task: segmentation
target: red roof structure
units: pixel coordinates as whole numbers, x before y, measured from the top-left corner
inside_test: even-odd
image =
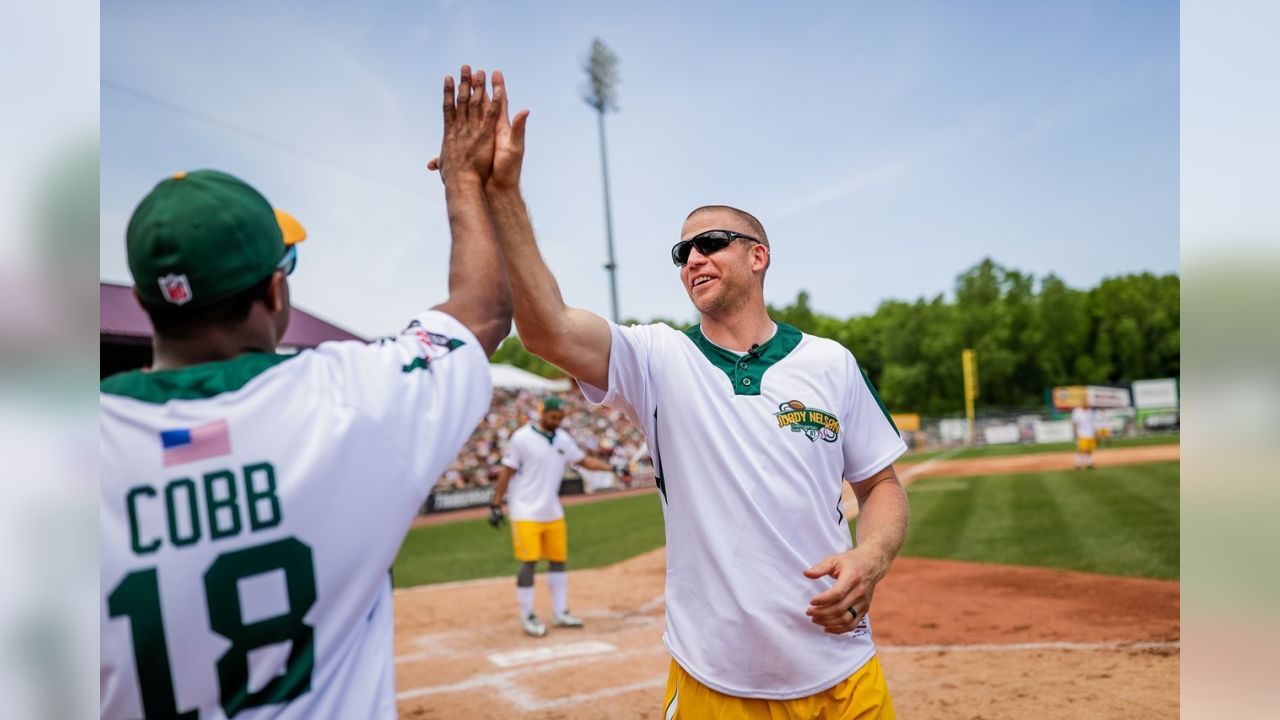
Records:
[[[130,286],[100,282],[100,335],[104,338],[114,338],[127,343],[130,339],[149,342],[152,335],[152,327],[148,317],[137,301]],[[292,348],[311,348],[323,342],[337,340],[356,340],[364,342],[362,338],[294,306],[290,317],[289,326],[281,344]]]
[[[115,373],[151,365],[151,340],[153,329],[150,320],[133,294],[131,286],[100,281],[100,377],[106,377]],[[288,329],[281,343],[283,349],[311,348],[328,341],[354,340],[365,342],[362,338],[294,306],[291,313]]]

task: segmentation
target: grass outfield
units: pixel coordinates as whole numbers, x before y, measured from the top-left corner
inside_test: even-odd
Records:
[[[1179,463],[1169,462],[1108,467],[1092,471],[1063,471],[920,480],[908,487],[914,519],[903,555],[1049,567],[1121,575],[1174,579],[1179,577]],[[401,549],[394,568],[395,587],[514,574],[517,565],[511,556],[510,530],[493,531],[483,519],[413,528]],[[566,507],[570,538],[570,569],[606,566],[664,545],[664,534],[659,497],[653,493]]]
[[[913,453],[909,452],[901,458],[900,462],[919,462],[947,454],[949,459],[971,459],[976,458],[1075,451],[1075,443],[1065,443],[992,445],[962,449],[952,456],[953,449]],[[1180,434],[1169,434],[1127,438],[1116,438],[1103,441],[1100,449],[1176,444],[1180,442]]]
[[[499,530],[492,529],[484,518],[416,528],[410,531],[400,551],[393,569],[394,586],[403,587],[442,582],[514,574],[518,565],[512,555],[510,527],[505,525]],[[565,507],[569,536],[569,569],[579,569],[606,566],[663,546],[665,541],[660,498],[654,493]],[[545,570],[545,563],[539,563],[539,571]]]
[[[1064,471],[920,480],[908,488],[914,518],[903,555],[1050,567],[1118,575],[1179,579],[1179,462],[1166,462],[1106,467],[1091,471]]]

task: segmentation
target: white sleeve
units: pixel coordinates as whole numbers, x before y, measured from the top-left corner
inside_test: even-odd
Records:
[[[517,439],[517,435],[513,433],[503,454],[500,461],[501,465],[509,468],[514,471],[519,471],[522,465],[522,461],[519,450],[519,443]]]
[[[575,465],[585,459],[586,455],[575,440],[566,433],[561,434],[562,443],[566,461],[571,465]]]
[[[869,379],[858,365],[851,354],[846,354],[848,370],[848,402],[846,408],[846,415],[842,420],[844,468],[844,477],[851,482],[859,482],[872,476],[889,465],[906,451],[906,446]]]
[[[379,425],[393,452],[403,461],[415,483],[428,490],[456,456],[490,406],[492,386],[487,357],[473,334],[457,320],[440,311],[427,311],[415,317],[400,335],[366,344],[350,342],[321,344],[315,351],[327,361],[333,387],[342,402]]]
[[[621,411],[638,427],[649,427],[646,421],[653,412],[651,386],[650,359],[658,333],[667,326],[661,325],[646,325],[623,327],[610,322],[611,334],[607,388],[597,388],[579,379],[581,391],[588,402],[594,405],[602,405]]]

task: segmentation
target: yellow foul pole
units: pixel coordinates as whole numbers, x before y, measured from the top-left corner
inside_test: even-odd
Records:
[[[978,397],[979,387],[975,351],[970,348],[962,349],[962,362],[964,386],[965,410],[968,423],[969,439],[970,443],[975,442],[976,436],[974,400]]]

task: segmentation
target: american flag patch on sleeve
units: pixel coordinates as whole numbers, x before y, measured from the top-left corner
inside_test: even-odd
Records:
[[[163,451],[163,467],[170,467],[229,454],[231,453],[229,430],[226,419],[221,419],[190,428],[164,430],[159,433]]]

